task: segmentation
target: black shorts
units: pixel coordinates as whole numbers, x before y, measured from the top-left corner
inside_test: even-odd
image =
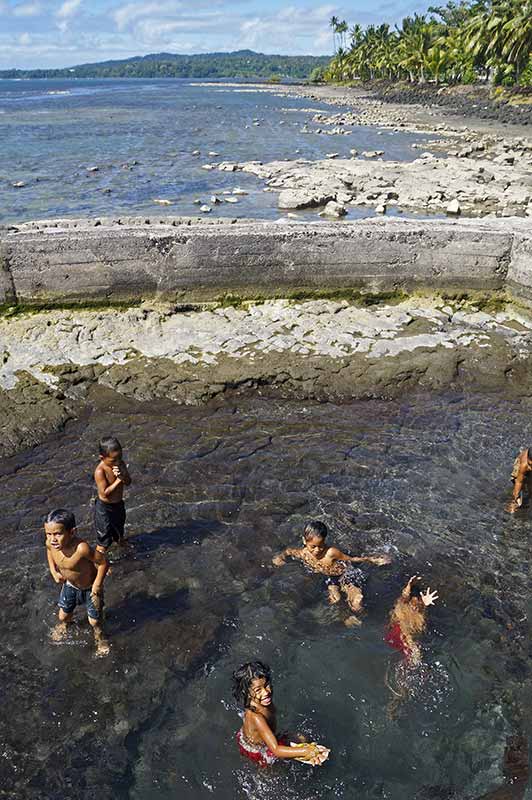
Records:
[[[105,503],[96,497],[94,511],[94,522],[97,536],[98,544],[106,548],[110,547],[112,543],[123,539],[126,516],[125,506],[123,501],[116,503]]]

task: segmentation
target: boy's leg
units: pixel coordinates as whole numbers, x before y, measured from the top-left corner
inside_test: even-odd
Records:
[[[108,654],[110,650],[110,646],[108,641],[105,637],[103,632],[102,625],[104,603],[102,594],[95,595],[90,593],[87,599],[87,608],[88,620],[93,630],[96,647],[96,656],[104,656]]]
[[[58,615],[58,622],[51,632],[51,637],[53,641],[58,642],[62,641],[65,637],[67,633],[68,624],[71,622],[73,616],[73,612],[67,613],[61,608],[59,608]]]
[[[338,585],[334,584],[329,584],[327,588],[328,592],[328,597],[330,605],[339,603],[341,599],[341,593]]]
[[[347,602],[353,614],[352,616],[348,617],[345,621],[346,626],[350,627],[361,624],[359,617],[362,610],[363,594],[361,589],[353,584],[344,584],[342,587],[346,596]]]

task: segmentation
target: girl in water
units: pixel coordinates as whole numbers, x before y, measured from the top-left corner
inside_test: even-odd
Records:
[[[259,661],[245,663],[233,673],[233,693],[236,700],[244,709],[243,724],[236,737],[238,746],[241,753],[262,767],[270,765],[279,759],[296,759],[314,766],[321,765],[328,756],[330,750],[314,743],[300,743],[293,745],[283,736],[276,737],[276,713],[272,698],[271,668]]]
[[[426,612],[428,607],[438,599],[437,591],[431,592],[430,586],[424,594],[415,582],[420,580],[420,576],[414,575],[408,581],[396,603],[390,615],[390,620],[384,640],[395,649],[399,650],[412,665],[417,664],[421,661],[421,651],[417,641],[423,633],[426,627]]]

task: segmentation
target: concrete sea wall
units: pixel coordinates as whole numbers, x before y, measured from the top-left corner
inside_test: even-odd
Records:
[[[100,304],[133,303],[150,299],[187,303],[217,300],[227,294],[248,298],[287,296],[296,292],[351,289],[377,293],[425,291],[438,292],[507,291],[523,303],[532,305],[532,221],[516,219],[456,220],[371,219],[345,223],[291,223],[239,221],[214,222],[181,218],[139,219],[59,220],[0,228],[0,304],[31,306],[88,303]]]

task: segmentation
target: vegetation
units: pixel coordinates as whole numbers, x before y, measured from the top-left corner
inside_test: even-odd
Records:
[[[218,53],[191,55],[183,55],[166,53],[154,54],[122,60],[80,65],[71,68],[22,70],[14,69],[0,72],[0,78],[158,78],[162,77],[208,79],[235,78],[242,79],[265,79],[277,82],[283,80],[307,80],[314,69],[325,68],[329,61],[329,57],[266,55],[247,50],[228,53]]]
[[[416,14],[403,19],[401,25],[391,29],[388,24],[373,25],[363,28],[357,24],[349,29],[346,22],[332,16],[330,23],[334,39],[335,55],[325,73],[325,79],[334,81],[379,79],[406,80],[412,83],[423,83],[430,80],[437,84],[444,82],[448,84],[469,83],[484,80],[494,84],[532,86],[532,0],[452,0],[445,6],[431,6],[425,15]]]

